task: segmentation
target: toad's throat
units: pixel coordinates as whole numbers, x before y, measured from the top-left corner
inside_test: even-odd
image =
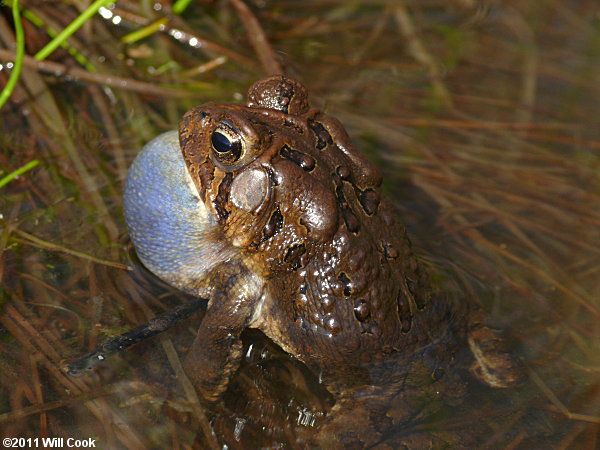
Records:
[[[227,259],[230,251],[220,237],[220,232],[215,220],[209,215],[206,207],[200,199],[198,192],[188,173],[181,153],[177,131],[170,131],[154,139],[145,146],[136,158],[129,170],[124,193],[124,213],[131,238],[141,261],[150,271],[173,286],[193,294],[199,294],[194,286],[190,286],[189,280],[202,280],[215,265]]]

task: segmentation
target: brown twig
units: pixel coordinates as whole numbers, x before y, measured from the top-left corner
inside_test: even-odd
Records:
[[[62,387],[72,395],[76,395],[93,390],[82,381],[67,376],[59,367],[61,358],[52,345],[11,305],[7,305],[2,316],[0,314],[0,321],[19,342],[33,354],[39,354],[40,361]],[[85,403],[90,412],[100,420],[108,413],[112,416],[112,423],[118,423],[124,420],[118,410],[107,407],[104,399],[96,399]],[[146,448],[142,440],[135,431],[127,427],[117,428],[116,433],[128,448]]]
[[[49,242],[43,240],[18,229],[14,229],[12,232],[22,237],[24,239],[15,238],[11,238],[15,241],[24,244],[53,251],[57,251],[84,259],[99,264],[101,264],[123,270],[133,270],[129,266],[119,263],[105,260],[74,250]]]
[[[408,50],[415,60],[424,66],[430,78],[435,93],[446,107],[452,108],[453,103],[449,92],[442,80],[442,72],[438,63],[423,43],[417,32],[412,19],[403,1],[398,0],[394,10],[394,16],[398,24],[401,33],[406,41]]]
[[[29,56],[25,56],[23,62],[24,66],[59,77],[63,77],[72,79],[76,81],[81,81],[103,85],[134,92],[162,97],[171,97],[186,98],[192,96],[197,95],[196,91],[185,89],[177,89],[159,86],[153,83],[148,83],[128,78],[111,75],[106,75],[98,73],[93,73],[77,67],[69,67],[62,64],[50,61],[38,61]],[[0,49],[0,60],[5,61],[14,61],[15,57],[14,52],[4,49]],[[212,86],[207,83],[195,85],[204,89],[208,89]]]
[[[262,27],[252,12],[242,0],[229,0],[236,11],[246,30],[250,42],[254,49],[256,54],[260,60],[263,70],[269,75],[283,74],[284,72],[274,52]]]
[[[256,62],[250,58],[243,55],[228,48],[224,47],[204,38],[197,34],[181,29],[178,24],[185,25],[177,17],[173,17],[173,22],[176,26],[172,26],[167,23],[161,30],[166,33],[177,41],[185,43],[196,49],[206,50],[215,54],[221,55],[232,61],[244,66],[251,68],[256,68]],[[126,20],[141,26],[148,26],[151,22],[149,19],[138,14],[118,8],[114,8],[114,13]],[[191,41],[195,45],[190,45]]]

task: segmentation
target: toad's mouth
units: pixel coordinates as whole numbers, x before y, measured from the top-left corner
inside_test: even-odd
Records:
[[[170,131],[155,138],[142,149],[130,167],[125,185],[124,198],[124,214],[131,238],[140,260],[152,273],[177,288],[196,295],[198,291],[192,280],[202,280],[215,265],[227,259],[229,252],[221,239],[218,225],[202,201],[185,165],[181,151],[177,131]]]

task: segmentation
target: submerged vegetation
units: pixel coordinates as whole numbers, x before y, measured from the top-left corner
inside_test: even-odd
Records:
[[[490,323],[506,329],[529,374],[525,387],[513,392],[485,392],[454,415],[422,427],[444,429],[484,425],[493,430],[483,448],[598,448],[600,421],[600,83],[600,7],[596,0],[536,1],[448,0],[307,1],[177,0],[57,1],[13,0],[0,5],[0,85],[3,89],[0,126],[0,431],[3,437],[96,437],[103,448],[206,448],[290,445],[317,425],[332,403],[313,376],[258,334],[248,333],[245,362],[218,411],[205,412],[183,375],[179,358],[190,343],[199,317],[154,340],[139,345],[82,378],[69,377],[63,363],[187,299],[150,276],[135,259],[121,216],[121,194],[127,167],[143,144],[161,132],[174,128],[184,111],[202,102],[237,102],[256,78],[281,70],[304,81],[312,94],[312,102],[338,117],[350,131],[355,143],[383,168],[387,192],[393,195],[420,247],[433,263],[447,268],[461,283],[465,295],[487,307]]]

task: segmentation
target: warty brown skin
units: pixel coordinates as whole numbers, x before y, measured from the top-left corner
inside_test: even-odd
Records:
[[[247,104],[202,105],[187,112],[180,123],[180,142],[187,169],[210,216],[219,224],[219,238],[231,248],[230,256],[202,280],[190,280],[188,290],[211,298],[208,310],[186,362],[186,369],[201,396],[212,402],[226,389],[229,377],[237,369],[241,356],[240,334],[248,327],[258,328],[281,347],[316,372],[339,401],[320,443],[331,444],[353,414],[363,414],[365,430],[374,425],[367,418],[386,411],[381,399],[399,404],[420,388],[406,381],[418,372],[437,382],[441,375],[438,369],[450,366],[458,348],[466,346],[473,329],[478,331],[478,339],[483,340],[491,362],[486,369],[507,385],[514,381],[511,364],[503,352],[495,350],[496,335],[473,320],[469,307],[436,287],[413,253],[409,240],[389,201],[381,194],[381,176],[377,168],[353,147],[342,125],[335,119],[308,106],[306,89],[298,82],[280,75],[259,81],[250,88]],[[392,425],[396,425],[415,412],[397,410]],[[360,446],[368,444],[357,432],[345,440]],[[349,400],[366,388],[363,403]],[[379,435],[372,432],[371,441]]]

